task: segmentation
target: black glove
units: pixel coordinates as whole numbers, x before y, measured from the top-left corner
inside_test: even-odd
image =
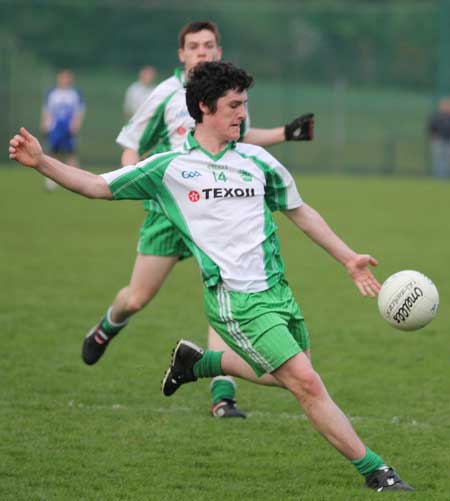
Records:
[[[285,126],[285,135],[286,141],[294,140],[297,141],[309,141],[313,139],[314,131],[314,113],[309,113],[299,117],[295,119],[290,123]]]

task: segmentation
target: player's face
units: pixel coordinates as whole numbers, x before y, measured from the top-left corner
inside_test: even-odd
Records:
[[[73,82],[73,74],[69,71],[61,71],[57,76],[57,82],[59,87],[63,88],[67,88],[71,86]]]
[[[198,64],[202,62],[219,61],[221,57],[221,49],[218,45],[214,33],[208,30],[202,30],[196,33],[190,33],[185,36],[184,47],[179,49],[178,52],[179,60],[184,64],[186,72],[188,72]]]
[[[212,113],[206,108],[201,106],[203,113],[203,122],[213,129],[214,129],[218,136],[227,141],[235,140],[239,140],[240,136],[241,123],[246,119],[247,110],[246,109],[246,104],[248,100],[246,91],[240,92],[233,90],[229,90],[224,96],[218,99],[216,112]]]
[[[150,85],[153,81],[155,78],[155,71],[151,68],[143,68],[140,73],[140,81],[145,85]]]

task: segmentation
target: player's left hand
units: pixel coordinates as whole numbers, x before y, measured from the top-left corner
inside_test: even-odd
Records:
[[[309,113],[301,116],[295,119],[291,122],[285,126],[285,135],[286,141],[294,140],[295,141],[309,141],[313,139],[314,133],[314,113]]]
[[[38,140],[23,127],[21,127],[19,133],[14,136],[10,141],[9,152],[9,158],[14,160],[26,166],[34,168],[38,166],[43,156],[43,150]]]
[[[352,279],[362,295],[365,296],[376,297],[381,287],[380,283],[377,280],[369,269],[369,265],[373,266],[377,266],[378,262],[376,259],[369,255],[361,255],[359,254],[345,264],[346,268]]]

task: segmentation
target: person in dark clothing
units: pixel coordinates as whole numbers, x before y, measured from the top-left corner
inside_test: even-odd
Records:
[[[444,98],[439,103],[438,111],[431,116],[428,129],[431,140],[432,172],[433,177],[450,179],[450,98]]]

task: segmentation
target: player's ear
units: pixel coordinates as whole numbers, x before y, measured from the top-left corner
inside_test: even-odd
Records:
[[[212,114],[210,109],[204,102],[200,101],[199,104],[199,108],[203,115],[207,115]]]
[[[180,62],[184,64],[185,63],[184,50],[183,48],[179,48],[178,51],[178,57]]]

